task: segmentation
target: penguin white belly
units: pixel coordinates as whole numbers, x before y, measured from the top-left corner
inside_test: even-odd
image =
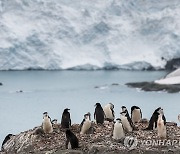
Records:
[[[164,125],[164,121],[163,120],[159,120],[158,118],[157,125],[158,136],[161,138],[166,138],[166,126]]]
[[[121,119],[123,126],[126,132],[132,132],[132,128],[128,120],[125,116],[122,116]]]
[[[72,147],[70,141],[69,141],[68,145],[68,149],[72,149]]]
[[[82,126],[80,134],[84,134],[88,131],[91,126],[91,121],[90,120],[86,120],[83,124],[83,126]]]
[[[109,119],[113,119],[112,120],[114,119],[112,112],[112,110],[108,107],[104,107],[104,110],[103,108],[105,115],[105,117]]]
[[[43,129],[45,133],[52,133],[53,131],[52,125],[49,119],[50,118],[45,118],[43,122]]]
[[[134,109],[132,113],[132,121],[133,123],[140,122],[141,118],[141,116],[140,109]]]
[[[114,126],[113,135],[113,139],[117,139],[117,140],[122,138],[125,137],[124,131],[121,123],[116,123]]]

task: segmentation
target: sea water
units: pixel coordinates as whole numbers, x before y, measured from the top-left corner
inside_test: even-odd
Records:
[[[3,84],[0,88],[0,144],[8,133],[17,134],[21,132],[41,125],[42,121],[43,112],[47,111],[52,119],[56,119],[60,122],[62,113],[65,108],[70,108],[72,123],[79,123],[82,121],[84,113],[90,112],[92,120],[94,120],[93,113],[94,115],[94,106],[96,102],[100,102],[103,106],[111,101],[115,106],[115,114],[117,119],[121,110],[121,106],[124,105],[130,110],[131,105],[137,105],[142,109],[143,117],[149,119],[155,109],[160,106],[163,108],[167,121],[173,121],[178,122],[177,117],[180,112],[179,103],[180,97],[179,93],[170,94],[165,92],[144,92],[137,89],[127,87],[125,83],[129,82],[146,81],[152,81],[161,78],[168,73],[165,71],[100,71],[0,71],[0,80]]]

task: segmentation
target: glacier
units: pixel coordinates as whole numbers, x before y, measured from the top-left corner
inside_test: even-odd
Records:
[[[164,59],[168,60],[180,57],[180,0],[74,0],[15,0],[0,0],[0,70],[18,70],[37,69],[50,70],[73,69],[85,69],[90,70],[118,68],[119,69],[146,69],[152,66],[157,69],[164,69],[166,62]]]

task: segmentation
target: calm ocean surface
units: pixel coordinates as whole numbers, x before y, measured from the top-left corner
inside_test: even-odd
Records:
[[[170,94],[163,92],[143,92],[123,85],[128,82],[145,81],[152,81],[162,77],[168,72],[162,71],[0,71],[0,80],[3,84],[0,88],[0,144],[8,133],[17,134],[21,132],[35,127],[41,125],[42,121],[42,113],[47,111],[52,119],[56,119],[60,122],[62,111],[63,113],[64,108],[70,108],[72,123],[81,123],[84,113],[91,112],[93,120],[94,104],[99,101],[103,106],[111,101],[115,106],[115,111],[116,117],[119,117],[120,108],[123,104],[130,110],[131,105],[136,105],[142,108],[143,117],[149,119],[155,109],[160,106],[164,109],[166,120],[178,122],[177,116],[180,112],[180,93]],[[23,93],[18,93],[19,90],[23,90]],[[112,83],[117,83],[120,85],[112,85]],[[98,86],[98,88],[94,87]]]

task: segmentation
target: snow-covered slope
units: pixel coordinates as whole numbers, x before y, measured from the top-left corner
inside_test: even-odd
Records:
[[[155,83],[160,84],[169,84],[167,85],[174,84],[180,84],[180,68],[176,70],[166,76],[166,77],[159,80],[156,80]]]
[[[180,57],[180,0],[0,0],[0,70],[4,70],[44,69],[67,69],[71,68],[76,69],[95,69],[111,67],[130,69],[140,69],[152,66],[159,68],[163,68],[166,62],[161,59],[163,57],[168,60],[173,58]]]

